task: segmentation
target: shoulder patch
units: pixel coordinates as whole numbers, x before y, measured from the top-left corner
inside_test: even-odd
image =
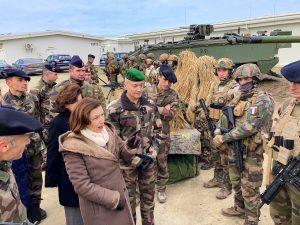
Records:
[[[256,115],[258,112],[258,107],[256,106],[252,106],[251,108],[250,106],[249,112],[250,110],[250,115]]]

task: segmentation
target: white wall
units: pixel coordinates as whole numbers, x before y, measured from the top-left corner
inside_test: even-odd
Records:
[[[95,60],[95,64],[99,64],[100,41],[98,40],[83,38],[69,36],[59,35],[50,35],[52,36],[35,37],[19,39],[15,39],[3,41],[0,42],[3,43],[2,50],[0,57],[5,59],[10,64],[14,62],[18,59],[27,57],[38,58],[46,59],[48,55],[55,53],[75,55],[79,55],[85,63],[87,60],[87,54],[93,54],[96,56]],[[26,50],[25,44],[32,44],[32,50]]]

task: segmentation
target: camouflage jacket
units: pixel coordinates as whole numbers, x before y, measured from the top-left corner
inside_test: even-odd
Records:
[[[264,92],[258,92],[255,90],[251,94],[244,98],[242,97],[235,107],[234,112],[236,123],[236,128],[232,129],[230,132],[223,135],[224,142],[230,142],[234,140],[242,140],[242,143],[246,145],[246,146],[252,143],[262,144],[262,132],[268,133],[271,127],[272,117],[274,110],[274,102],[270,95]]]
[[[129,66],[130,68],[134,68],[138,70],[139,70],[139,65],[135,62],[131,64],[130,62]]]
[[[80,81],[78,81],[72,78],[68,79],[70,80],[66,80],[55,86],[52,90],[50,94],[50,108],[51,108],[49,116],[51,118],[47,118],[47,120],[52,120],[58,113],[58,112],[55,105],[55,100],[57,95],[59,91],[63,89],[65,85],[66,85],[70,82],[72,82],[76,83],[81,87],[82,91],[83,97],[91,97],[96,99],[100,101],[103,109],[105,112],[106,106],[106,102],[104,94],[100,86],[98,85],[92,85],[86,82]]]
[[[87,62],[86,66],[90,69],[91,73],[91,77],[93,85],[94,84],[98,84],[99,82],[98,71],[95,65],[89,62]]]
[[[44,127],[48,128],[51,121],[46,120],[46,118],[50,111],[50,93],[56,84],[57,83],[49,84],[47,83],[41,78],[37,86],[30,90],[30,93],[37,97],[39,102],[39,110],[40,120]]]
[[[15,180],[15,178],[10,168],[11,164],[10,162],[6,161],[1,161],[0,164],[0,222],[13,222],[17,223],[21,222],[26,221],[27,217],[26,210],[21,201],[19,193],[17,184]]]
[[[125,140],[133,133],[140,130],[142,139],[141,144],[141,149],[137,150],[139,154],[143,153],[151,156],[156,157],[162,137],[162,123],[159,117],[157,109],[153,101],[143,96],[141,97],[138,105],[131,102],[124,91],[120,99],[117,100],[108,107],[109,113],[108,118],[110,122],[114,125],[120,137]]]
[[[38,120],[40,120],[39,107],[39,102],[37,96],[35,96],[30,93],[24,93],[21,97],[13,96],[9,90],[4,96],[3,99],[3,105],[7,105],[12,107],[19,111],[25,112],[26,113],[32,116]],[[26,151],[27,151],[29,155],[35,154],[40,151],[45,147],[40,135],[36,133],[31,136],[30,140],[30,144],[26,146]]]
[[[122,60],[121,72],[120,72],[123,77],[125,76],[125,70],[130,68],[129,61],[124,62],[124,60]]]
[[[145,74],[146,69],[147,67],[146,68],[146,63],[145,62],[141,62],[141,64],[139,66],[139,70]]]
[[[106,71],[107,71],[109,75],[116,74],[118,75],[119,73],[119,66],[116,60],[114,59],[108,59],[108,63],[106,67]]]
[[[170,122],[175,116],[177,110],[178,110],[180,102],[178,94],[176,91],[170,88],[168,90],[164,91],[159,91],[157,86],[156,85],[153,85],[146,87],[144,91],[144,95],[154,101],[157,107],[160,117],[162,121],[163,127],[162,131],[164,135],[169,135],[170,133]],[[171,106],[170,110],[166,109],[165,106],[169,104]]]

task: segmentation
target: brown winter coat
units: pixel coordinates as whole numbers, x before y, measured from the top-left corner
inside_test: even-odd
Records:
[[[85,225],[134,225],[125,184],[119,165],[119,157],[129,162],[133,156],[128,152],[123,141],[118,137],[116,132],[111,124],[106,123],[106,128],[109,135],[109,140],[106,150],[81,134],[76,134],[72,132],[67,132],[59,137],[60,149],[63,155],[66,166],[67,172],[76,192],[79,196],[80,208],[83,220]],[[123,210],[118,210],[112,208],[117,204],[119,197],[119,193],[125,195],[127,203]]]

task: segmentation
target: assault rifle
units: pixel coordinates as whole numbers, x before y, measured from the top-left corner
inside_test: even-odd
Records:
[[[123,85],[120,83],[108,83],[104,81],[104,80],[99,77],[99,79],[105,84],[101,84],[100,86],[105,87],[109,87],[110,89],[106,97],[106,99],[110,99],[111,95],[114,95],[114,91],[119,88],[123,88]]]
[[[300,155],[298,155],[298,156],[290,160],[288,164],[285,166],[278,162],[275,165],[272,169],[272,174],[277,177],[275,179],[267,188],[261,195],[261,200],[260,207],[261,207],[265,204],[269,205],[276,196],[284,186],[287,182],[288,183],[292,184],[300,193]]]
[[[216,127],[212,120],[209,116],[209,109],[206,107],[204,99],[201,98],[200,101],[200,106],[204,112],[206,120],[207,120],[208,126],[212,137],[214,136],[214,132],[216,128]]]
[[[237,168],[240,173],[243,172],[244,168],[243,156],[246,151],[246,147],[239,142],[241,141],[232,141],[231,144],[233,148],[235,155],[235,161]],[[232,106],[225,106],[222,108],[222,112],[226,117],[228,121],[229,125],[229,129],[223,128],[221,128],[221,132],[224,133],[228,133],[230,130],[236,128],[235,119],[233,112],[234,107]]]

